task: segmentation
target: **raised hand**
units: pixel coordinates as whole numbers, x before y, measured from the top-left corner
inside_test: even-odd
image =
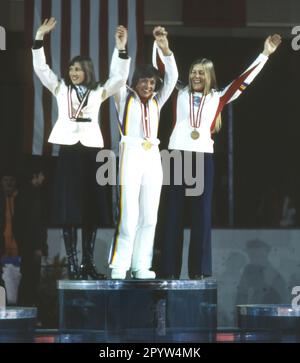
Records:
[[[43,40],[45,34],[46,34],[50,32],[54,29],[57,22],[55,18],[53,17],[49,18],[51,19],[45,19],[43,23],[38,29],[36,35],[36,40]]]
[[[265,39],[263,54],[267,55],[268,56],[274,52],[276,51],[282,40],[280,35],[278,34],[273,34],[275,35],[268,36],[266,40]]]
[[[170,49],[169,50],[169,45],[167,36],[168,34],[164,27],[158,26],[156,27],[155,27],[153,31],[153,35],[156,41],[157,46],[161,49],[164,55],[171,55],[172,53]]]
[[[119,25],[116,30],[115,37],[116,48],[119,50],[125,50],[127,42],[128,37],[128,33],[126,28],[124,26],[120,25]]]

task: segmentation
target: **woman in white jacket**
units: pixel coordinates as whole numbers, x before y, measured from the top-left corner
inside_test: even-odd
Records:
[[[221,91],[216,90],[216,80],[213,63],[205,58],[197,60],[191,65],[189,73],[189,85],[177,92],[174,109],[175,113],[172,132],[168,148],[173,151],[174,155],[180,163],[179,168],[176,162],[170,173],[172,179],[170,185],[166,187],[166,202],[164,206],[165,213],[160,228],[162,230],[160,243],[161,247],[160,272],[161,277],[173,279],[179,278],[182,259],[184,216],[187,212],[185,207],[190,206],[190,219],[191,231],[188,266],[189,278],[200,279],[212,275],[211,240],[211,224],[213,180],[213,143],[212,134],[220,129],[221,125],[220,113],[225,105],[237,98],[261,70],[267,61],[269,55],[275,51],[282,40],[279,35],[272,35],[265,40],[263,52],[258,56],[245,72]],[[196,168],[202,165],[203,168],[198,179],[199,195],[188,196],[187,189],[191,186],[184,182],[178,185],[174,176],[174,170],[178,175],[178,170],[189,171],[190,176],[195,175]],[[191,171],[188,164],[191,160]]]
[[[77,56],[70,61],[68,71],[64,79],[58,78],[47,65],[43,47],[44,36],[55,28],[56,22],[55,18],[45,19],[43,24],[38,28],[32,50],[34,71],[44,85],[53,95],[56,99],[58,108],[58,118],[49,137],[49,142],[61,145],[57,165],[57,169],[54,184],[55,191],[54,196],[53,217],[53,224],[63,225],[63,233],[68,263],[69,278],[74,279],[82,278],[86,279],[90,276],[95,279],[106,278],[101,274],[97,273],[93,261],[93,253],[97,226],[107,224],[105,199],[106,195],[101,187],[96,182],[96,154],[104,146],[98,118],[99,109],[102,103],[126,84],[129,70],[129,60],[126,52],[127,36],[127,29],[122,26],[118,26],[115,35],[115,48],[111,62],[109,79],[102,85],[96,81],[92,62],[89,57]],[[82,227],[82,263],[78,269],[76,246],[77,241],[77,227]]]

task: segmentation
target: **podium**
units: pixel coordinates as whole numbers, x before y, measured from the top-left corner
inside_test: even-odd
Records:
[[[251,305],[237,305],[238,325],[241,332],[241,341],[248,342],[252,341],[271,342],[300,342],[300,309],[293,309],[289,304],[255,304]]]
[[[13,307],[9,307],[5,308],[0,308],[0,343],[23,343],[34,342],[34,331],[36,322],[37,312],[37,308]]]
[[[62,336],[73,336],[73,341],[89,342],[200,342],[215,341],[217,325],[217,283],[213,278],[203,280],[116,280],[80,281],[62,280],[58,282],[59,298],[59,329]]]

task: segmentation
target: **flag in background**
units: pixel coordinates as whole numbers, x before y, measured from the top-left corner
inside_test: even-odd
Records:
[[[30,50],[37,29],[45,18],[55,17],[57,21],[55,29],[45,37],[44,42],[46,56],[48,65],[59,77],[63,77],[70,59],[79,54],[91,56],[94,65],[97,80],[105,82],[108,76],[111,57],[115,41],[114,36],[116,28],[120,23],[128,28],[128,53],[132,59],[130,77],[132,76],[136,61],[140,63],[142,59],[141,53],[143,38],[143,0],[26,0],[25,10],[26,28],[26,42]],[[28,75],[28,88],[26,88],[26,106],[24,134],[25,138],[25,152],[37,155],[57,155],[59,146],[47,142],[51,130],[57,118],[57,111],[56,102],[52,95],[41,83],[34,73],[31,65],[30,75]],[[101,106],[100,124],[106,148],[111,148],[117,153],[119,136],[115,110],[112,97]]]

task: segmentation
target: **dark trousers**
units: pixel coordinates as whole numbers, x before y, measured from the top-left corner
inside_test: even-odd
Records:
[[[60,225],[64,227],[69,226],[92,228],[109,226],[112,222],[111,217],[112,215],[110,201],[110,186],[106,185],[102,186],[98,185],[96,178],[96,174],[99,167],[105,163],[96,163],[96,156],[100,149],[91,147],[85,147],[79,143],[74,145],[65,145],[61,146],[54,178],[54,190],[52,206],[52,223],[56,225]]]
[[[181,270],[183,246],[183,232],[185,224],[185,217],[191,229],[188,264],[188,271],[191,278],[195,275],[202,275],[211,276],[212,272],[211,241],[212,198],[214,169],[213,164],[213,154],[204,153],[204,189],[203,194],[196,196],[185,196],[187,186],[184,182],[180,185],[175,185],[173,176],[174,174],[174,165],[171,169],[171,180],[170,185],[163,187],[165,192],[163,205],[164,215],[161,221],[160,230],[160,242],[161,254],[159,270],[162,275],[173,275],[178,278],[180,274]],[[192,152],[193,162],[192,167],[195,168],[196,153]],[[182,155],[183,165],[182,169],[184,172],[184,161],[183,152],[180,151]]]

